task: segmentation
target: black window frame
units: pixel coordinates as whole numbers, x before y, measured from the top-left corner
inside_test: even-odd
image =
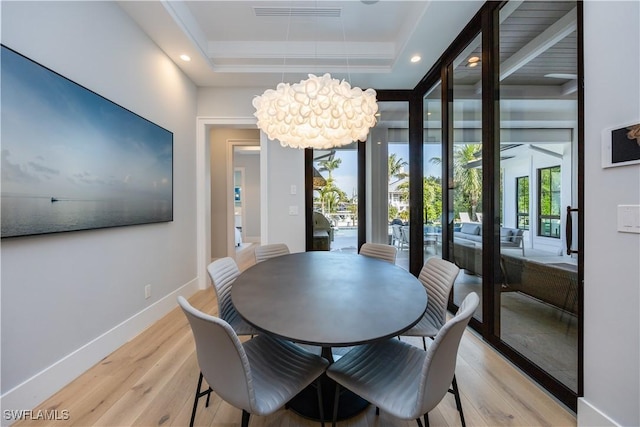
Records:
[[[554,169],[557,169],[557,175],[561,176],[561,165],[553,165],[555,166],[546,167],[537,169],[537,192],[538,196],[537,201],[537,236],[543,237],[560,239],[561,235],[561,214],[560,210],[561,202],[561,191],[559,186],[557,191],[553,191],[553,179]],[[543,173],[548,171],[549,173],[549,190],[548,188],[549,205],[551,212],[547,214],[542,212],[543,208]],[[556,235],[551,234],[551,227],[549,227],[549,232],[547,235],[545,232],[544,222],[554,220],[558,220],[558,231]],[[557,195],[557,214],[553,214],[554,199],[554,195]]]
[[[524,230],[530,230],[530,176],[524,175],[525,176],[516,177],[516,198],[515,202],[516,206],[516,228]],[[527,184],[527,188],[525,193],[521,195],[521,190],[520,181],[526,179]],[[521,196],[526,196],[526,203],[521,205],[520,200]],[[522,218],[526,218],[525,224],[520,223]],[[526,211],[522,211],[520,207],[526,207]]]

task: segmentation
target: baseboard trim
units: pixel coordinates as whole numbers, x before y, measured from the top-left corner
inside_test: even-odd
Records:
[[[178,295],[189,297],[199,290],[197,277],[138,313],[104,333],[10,390],[0,397],[0,406],[3,412],[14,410],[30,410],[51,396],[105,357],[136,336],[176,307]],[[1,425],[3,426],[11,424],[17,420],[6,420],[3,415]]]
[[[582,427],[620,427],[620,425],[610,418],[604,413],[583,398],[578,398],[577,422],[577,426]]]

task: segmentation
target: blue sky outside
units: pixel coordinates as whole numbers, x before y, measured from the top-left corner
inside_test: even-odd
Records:
[[[348,197],[352,197],[353,193],[357,193],[357,154],[356,150],[343,150],[337,149],[335,158],[341,158],[342,162],[338,169],[333,170],[332,174],[338,187],[346,193]],[[441,177],[441,166],[430,163],[429,159],[441,156],[441,149],[439,144],[425,144],[424,149],[424,154],[425,176],[432,176]],[[408,144],[389,144],[389,153],[396,153],[397,157],[410,162],[408,149]],[[329,174],[325,171],[320,172],[326,177]]]
[[[2,52],[2,129],[2,195],[21,195],[84,199],[145,198],[170,199],[172,191],[172,133],[3,47]]]

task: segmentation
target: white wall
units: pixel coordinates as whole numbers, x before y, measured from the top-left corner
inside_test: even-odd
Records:
[[[174,133],[174,222],[2,240],[1,279],[2,409],[30,409],[153,322],[175,306],[175,292],[187,293],[196,288],[195,169],[195,144],[196,88],[152,41],[148,39],[115,2],[2,2],[2,43],[167,129]],[[147,284],[152,284],[152,297],[145,301],[143,288]]]
[[[286,243],[292,253],[306,251],[305,231],[304,150],[283,147],[277,142],[268,139],[265,134],[261,132],[261,149],[262,163],[261,184],[264,197],[261,202],[266,208],[266,216],[263,220],[262,228],[266,227],[266,233],[262,233],[264,238],[261,244]],[[289,212],[293,207],[298,212],[293,215]]]
[[[242,118],[249,118],[255,120],[254,114],[255,109],[252,105],[252,101],[254,97],[262,94],[267,88],[236,88],[232,87],[228,88],[211,87],[209,88],[204,87],[198,89],[197,115],[201,117],[229,118],[233,119]],[[256,130],[257,126],[253,125],[249,127]]]
[[[601,131],[605,128],[640,120],[640,26],[640,2],[624,2],[585,1],[584,7],[585,87],[585,241],[584,370],[585,374],[584,397],[579,401],[578,424],[583,426],[608,425],[640,426],[640,235],[616,232],[616,206],[620,204],[640,204],[640,165],[601,169]]]
[[[260,157],[259,153],[249,155],[236,153],[234,156],[234,166],[244,168],[243,206],[245,226],[243,230],[243,240],[260,242]]]
[[[525,248],[532,248],[565,255],[566,238],[562,231],[560,238],[542,237],[537,235],[538,231],[536,216],[538,205],[538,169],[556,166],[561,166],[561,213],[560,224],[563,231],[566,218],[566,211],[564,207],[574,205],[572,198],[573,179],[572,172],[572,155],[570,149],[570,143],[565,144],[553,144],[552,146],[536,145],[541,148],[545,148],[555,152],[564,154],[563,158],[559,158],[523,147],[518,151],[509,154],[516,157],[504,160],[500,163],[503,170],[504,205],[503,222],[505,227],[516,227],[516,177],[529,176],[530,229],[524,233],[524,242]]]

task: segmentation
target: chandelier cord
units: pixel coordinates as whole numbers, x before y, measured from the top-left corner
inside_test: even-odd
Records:
[[[314,28],[315,32],[314,41],[315,39],[314,46],[314,73],[318,71],[319,67],[318,54],[318,40],[319,28],[318,13],[316,13],[315,14],[315,26]],[[316,12],[318,8],[318,4],[317,0],[315,2],[315,6]]]
[[[290,5],[289,9],[288,18],[286,37],[285,47],[284,51],[282,75],[281,78],[281,82],[284,83],[284,76],[286,69],[286,61],[288,52],[289,42],[290,33],[291,19],[293,11],[293,7]]]
[[[343,18],[341,13],[340,18],[341,22],[343,39],[343,43],[345,47],[345,53],[346,57],[347,69],[348,82],[351,84],[350,66],[349,57],[349,52],[346,40],[345,30]]]

